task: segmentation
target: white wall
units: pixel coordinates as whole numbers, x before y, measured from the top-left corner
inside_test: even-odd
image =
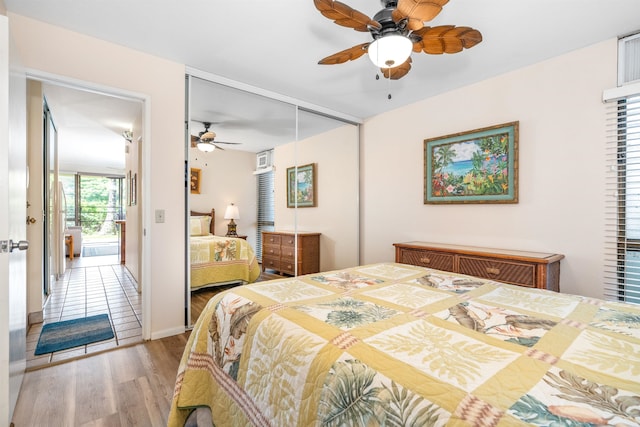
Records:
[[[371,118],[363,125],[361,147],[361,247],[363,263],[393,259],[393,242],[420,240],[563,253],[567,258],[561,262],[561,291],[601,297],[603,244],[604,154],[604,108],[601,99],[602,90],[616,86],[616,40],[611,40]],[[151,182],[141,184],[149,188],[149,208],[165,210],[165,223],[148,225],[152,274],[147,280],[153,289],[151,324],[153,338],[178,333],[184,322],[184,192],[183,188],[184,148],[184,66],[10,13],[12,33],[27,68],[145,94],[151,98],[151,134],[146,138],[151,154]],[[520,121],[519,203],[514,205],[423,205],[423,139],[514,121]],[[319,166],[319,208],[301,209],[298,221],[302,228],[330,235],[331,226],[344,222],[337,209],[324,211],[327,192],[344,187],[340,178],[325,184],[322,179],[350,172],[346,169],[332,169],[322,166],[340,152],[328,149],[305,158],[304,152],[298,152],[298,164],[316,162]],[[276,151],[276,186],[283,186],[285,169],[293,164]],[[277,212],[278,226],[289,227],[292,222]],[[345,236],[338,233],[329,238],[336,243]],[[340,268],[341,255],[334,254],[335,267]],[[286,201],[276,201],[279,210]],[[327,258],[322,255],[323,270]]]
[[[132,195],[128,193],[130,192],[134,184],[130,181],[134,181],[136,186],[135,193],[136,203],[130,205],[128,201],[125,205],[126,210],[125,213],[126,220],[125,231],[125,265],[131,274],[138,283],[138,290],[141,291],[141,262],[142,264],[141,250],[142,242],[140,230],[142,226],[141,192],[140,191],[142,155],[142,147],[145,143],[143,136],[142,110],[141,114],[136,120],[132,127],[132,142],[125,142],[125,185],[127,185],[127,199],[132,201]]]
[[[358,127],[350,125],[345,125],[325,133],[297,142],[276,147],[274,155],[274,163],[276,168],[274,180],[275,192],[275,225],[276,231],[294,230],[320,233],[320,270],[325,271],[358,265]],[[286,181],[286,169],[295,165],[303,166],[312,163],[316,163],[317,207],[294,208],[287,208]]]
[[[86,82],[91,85],[98,85],[141,94],[150,98],[150,122],[151,135],[144,135],[144,141],[150,151],[150,182],[144,182],[139,174],[139,198],[153,212],[157,209],[165,209],[165,223],[147,223],[148,246],[151,268],[150,277],[142,278],[151,288],[151,338],[158,338],[181,332],[184,328],[184,287],[185,277],[184,254],[184,124],[184,65],[169,61],[14,14],[9,14],[11,31],[26,68]],[[147,190],[149,199],[142,200],[142,196]]]
[[[247,240],[255,249],[257,222],[257,213],[256,178],[253,174],[256,164],[256,157],[255,153],[233,150],[215,150],[209,153],[204,153],[195,148],[190,148],[190,167],[201,169],[201,185],[199,194],[189,194],[190,210],[201,212],[208,212],[214,207],[216,211],[215,226],[217,235],[223,236],[227,234],[229,220],[223,219],[226,208],[230,203],[234,203],[239,209],[240,219],[235,221],[237,225],[237,234],[242,235],[248,235]]]
[[[394,259],[393,243],[416,240],[559,253],[566,255],[561,264],[561,291],[598,297],[602,297],[604,208],[604,106],[601,100],[602,90],[616,86],[616,40],[611,40],[423,101],[370,119],[364,124],[362,148],[363,179],[362,241],[363,262],[367,263]],[[519,203],[510,205],[423,205],[424,158],[423,139],[519,120]]]

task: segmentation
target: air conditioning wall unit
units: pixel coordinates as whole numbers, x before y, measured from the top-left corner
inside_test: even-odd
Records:
[[[627,84],[640,82],[640,33],[637,33],[620,38],[618,42],[618,86],[622,86]]]
[[[269,151],[265,151],[257,153],[256,160],[256,169],[259,170],[268,168],[272,166],[272,150],[267,150]]]

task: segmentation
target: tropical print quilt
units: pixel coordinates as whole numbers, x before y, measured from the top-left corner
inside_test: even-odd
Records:
[[[403,264],[383,263],[342,270],[251,284],[220,293],[210,301],[193,329],[178,371],[169,426],[183,425],[193,408],[210,406],[215,426],[606,426],[640,426],[640,307],[595,299],[509,285],[477,278]]]
[[[260,275],[260,268],[252,247],[243,239],[209,235],[205,236],[190,236],[191,270],[191,290],[214,284],[220,285],[235,282],[253,283]]]

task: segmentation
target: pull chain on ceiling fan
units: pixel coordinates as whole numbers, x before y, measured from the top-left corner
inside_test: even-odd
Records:
[[[225,150],[221,147],[217,144],[222,144],[237,145],[242,144],[237,142],[231,142],[219,141],[215,140],[216,136],[215,132],[209,130],[212,122],[200,122],[204,125],[205,131],[199,132],[198,136],[191,135],[191,147],[197,147],[200,151],[207,152],[211,152],[216,149]]]
[[[453,25],[445,25],[433,27],[425,26],[424,23],[436,17],[449,0],[380,0],[384,8],[374,15],[373,19],[337,0],[314,0],[314,4],[323,16],[333,20],[336,24],[362,32],[369,31],[374,41],[360,44],[331,55],[319,61],[319,64],[328,65],[338,64],[357,59],[367,53],[374,64],[379,67],[386,78],[397,80],[406,75],[411,69],[411,52],[423,52],[429,54],[457,53],[474,46],[482,41],[482,36],[479,31],[469,27],[457,27]]]

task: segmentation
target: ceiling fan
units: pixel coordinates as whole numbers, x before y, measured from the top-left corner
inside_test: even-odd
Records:
[[[204,131],[198,133],[199,136],[191,135],[191,147],[195,148],[196,147],[200,150],[204,152],[209,152],[213,151],[217,148],[221,150],[225,150],[217,144],[222,144],[239,145],[240,143],[235,142],[231,142],[219,141],[215,140],[216,134],[215,132],[209,130],[212,122],[201,122],[204,126]]]
[[[479,31],[469,27],[457,27],[453,25],[445,25],[433,27],[425,26],[424,22],[434,19],[449,0],[380,0],[384,8],[375,14],[373,19],[341,2],[333,0],[314,0],[315,7],[326,17],[333,20],[336,24],[363,32],[369,31],[374,41],[360,44],[331,55],[319,61],[319,64],[328,65],[338,64],[357,59],[367,53],[374,64],[380,68],[385,78],[399,79],[407,74],[411,68],[411,52],[422,52],[430,54],[456,53],[474,46],[482,41],[482,36]]]

